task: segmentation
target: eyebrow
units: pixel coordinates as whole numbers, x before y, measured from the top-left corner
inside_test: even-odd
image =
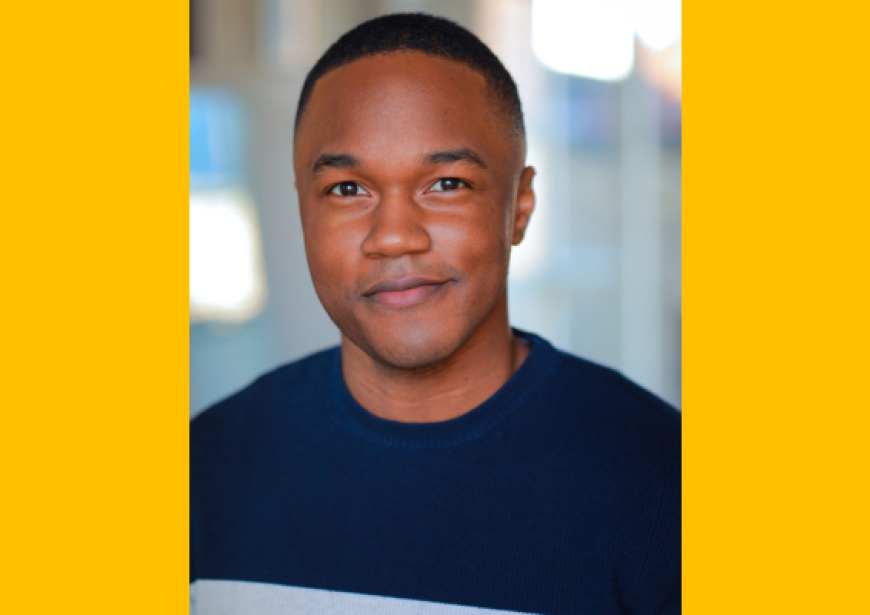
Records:
[[[348,154],[322,154],[313,164],[311,173],[314,177],[328,168],[336,169],[357,168],[361,166],[360,160]]]
[[[429,165],[446,164],[460,162],[477,166],[483,169],[487,169],[486,165],[475,151],[467,147],[462,147],[430,153],[424,157],[423,163]],[[320,155],[312,166],[311,174],[315,177],[327,169],[337,169],[358,168],[362,166],[360,160],[349,154],[327,154]]]
[[[478,154],[471,149],[466,147],[457,148],[431,153],[425,157],[423,163],[429,165],[446,164],[450,163],[461,162],[477,166],[483,169],[487,169],[487,167]]]

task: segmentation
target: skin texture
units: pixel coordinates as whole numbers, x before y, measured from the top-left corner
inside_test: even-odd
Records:
[[[307,257],[314,286],[324,307],[342,333],[342,368],[350,393],[368,411],[383,418],[405,422],[435,422],[457,417],[479,405],[499,389],[524,360],[529,350],[512,335],[508,322],[506,284],[511,245],[521,242],[534,206],[532,167],[523,168],[525,144],[511,131],[509,122],[494,103],[483,76],[458,63],[417,53],[404,52],[363,58],[332,71],[318,81],[296,135],[294,162]]]

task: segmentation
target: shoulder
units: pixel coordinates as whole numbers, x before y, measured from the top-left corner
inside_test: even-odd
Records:
[[[665,432],[674,435],[679,433],[681,421],[681,413],[668,403],[615,370],[567,353],[561,352],[562,361],[554,379],[554,385],[566,398],[573,395],[579,404],[588,411],[601,413],[612,421],[617,421],[625,427],[635,427]]]
[[[190,422],[191,464],[195,462],[197,458],[215,451],[255,445],[259,435],[267,433],[279,423],[297,420],[323,403],[324,393],[338,348],[330,348],[277,368],[261,376],[244,388],[203,411]]]
[[[582,425],[588,435],[574,451],[579,475],[586,476],[584,493],[593,493],[604,511],[614,519],[619,552],[615,580],[623,603],[630,612],[680,612],[681,512],[681,412],[615,370],[563,353],[563,360],[554,381],[566,397],[573,395],[574,402],[563,406],[564,421],[571,426]],[[594,479],[587,475],[594,470]]]
[[[560,444],[559,449],[569,458],[578,458],[587,461],[592,458],[626,478],[625,471],[639,481],[654,476],[672,483],[679,482],[681,451],[681,413],[672,406],[615,370],[565,352],[553,350],[558,356],[558,365],[535,397],[543,404],[542,411],[548,418],[548,436]]]

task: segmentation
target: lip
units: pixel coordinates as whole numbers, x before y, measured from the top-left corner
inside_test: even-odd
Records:
[[[363,296],[384,307],[406,307],[422,303],[443,289],[450,280],[444,280],[434,279],[417,276],[406,276],[406,277],[381,280],[369,287],[363,292]]]

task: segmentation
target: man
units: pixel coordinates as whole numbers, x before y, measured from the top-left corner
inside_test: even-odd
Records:
[[[342,334],[340,346],[278,369],[194,419],[191,428],[191,597],[199,615],[218,613],[674,613],[680,609],[680,420],[676,411],[616,373],[559,351],[537,336],[510,329],[505,284],[511,247],[521,241],[534,207],[533,168],[524,166],[525,138],[519,99],[512,79],[490,50],[470,33],[446,20],[424,15],[391,15],[367,22],[342,37],[315,65],[304,84],[297,112],[294,162],[308,262],[319,298]]]

